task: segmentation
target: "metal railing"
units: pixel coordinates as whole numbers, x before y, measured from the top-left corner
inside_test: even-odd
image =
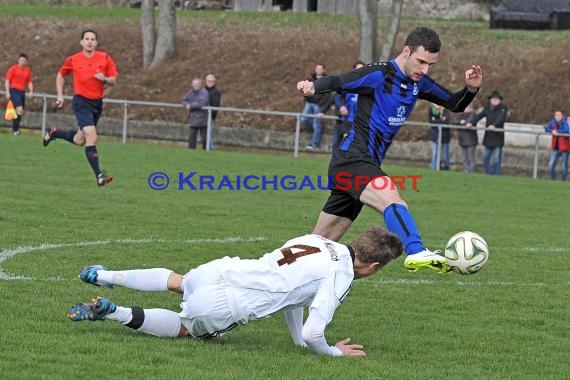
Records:
[[[203,108],[208,110],[208,118],[206,140],[206,151],[211,150],[212,128],[213,124],[212,111],[253,114],[272,116],[290,117],[296,120],[293,155],[296,159],[299,154],[299,150],[301,127],[301,118],[319,118],[331,120],[337,120],[337,116],[319,115],[309,115],[300,113],[237,108],[229,107],[216,107],[208,106]],[[127,144],[127,135],[129,123],[129,106],[141,106],[179,108],[184,108],[183,104],[117,99],[104,98],[103,103],[123,105],[123,114],[121,140],[123,144]],[[421,122],[407,121],[406,125],[422,127],[438,127],[439,134],[438,139],[437,166],[436,170],[440,170],[441,152],[442,145],[441,142],[443,128],[485,131],[485,127],[476,127],[466,128],[461,126],[446,124],[434,124]],[[493,132],[504,133],[525,134],[534,136],[534,149],[533,172],[532,177],[536,180],[538,173],[539,141],[541,136],[550,135],[552,133],[529,131],[524,131],[497,129]],[[56,99],[56,95],[44,93],[34,93],[33,97],[42,99],[42,118],[41,125],[42,135],[46,130],[48,103],[48,99]],[[72,96],[64,96],[64,99],[71,100]],[[570,136],[570,134],[559,134],[559,136]],[[1,90],[0,94],[5,94]]]
[[[442,142],[442,131],[444,128],[460,130],[464,130],[487,131],[487,128],[483,127],[473,127],[467,128],[467,127],[449,124],[433,124],[409,121],[405,123],[408,125],[438,127],[438,144],[437,142],[438,149],[437,154],[436,171],[440,170]],[[533,174],[533,179],[538,179],[538,167],[540,139],[541,136],[549,136],[553,134],[545,132],[521,131],[508,131],[502,128],[501,128],[491,130],[494,132],[501,133],[510,133],[531,135],[534,136]],[[568,134],[557,134],[557,136],[566,137],[570,137],[570,133]]]

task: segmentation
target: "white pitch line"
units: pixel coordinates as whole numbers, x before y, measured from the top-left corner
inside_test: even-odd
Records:
[[[28,253],[32,252],[45,251],[67,247],[97,246],[115,243],[122,244],[139,244],[162,243],[182,243],[189,244],[212,243],[256,242],[268,240],[264,237],[254,237],[248,238],[232,237],[227,238],[209,239],[179,239],[171,240],[158,238],[156,239],[131,239],[101,240],[82,242],[54,244],[50,243],[46,243],[35,246],[22,246],[9,249],[4,249],[0,251],[0,264],[8,259],[20,254]],[[0,280],[33,280],[33,278],[7,273],[0,267]],[[48,279],[51,280],[61,280],[60,277]]]
[[[356,283],[368,283],[386,285],[430,285],[437,284],[441,285],[472,286],[489,286],[493,287],[502,286],[517,286],[540,287],[548,286],[548,284],[544,282],[529,283],[509,281],[498,281],[494,280],[486,281],[479,281],[441,280],[417,279],[419,280],[403,279],[374,279],[366,278],[356,281]],[[570,286],[570,282],[565,284],[555,284],[558,285]]]
[[[523,251],[531,252],[548,253],[552,252],[557,253],[563,253],[570,252],[570,247],[524,247],[520,249]]]

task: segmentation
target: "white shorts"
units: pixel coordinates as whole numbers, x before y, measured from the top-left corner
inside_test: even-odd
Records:
[[[198,338],[207,339],[221,336],[238,325],[235,321],[231,313],[228,303],[224,280],[216,266],[217,259],[189,271],[184,277],[182,282],[183,296],[183,301],[181,305],[182,310],[179,314],[182,323],[193,337]]]

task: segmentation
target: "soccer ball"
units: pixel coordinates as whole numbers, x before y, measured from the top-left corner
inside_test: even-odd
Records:
[[[488,260],[489,252],[488,246],[485,240],[479,234],[469,231],[464,231],[458,233],[451,237],[446,245],[444,254],[453,271],[466,275],[476,273],[485,265]]]

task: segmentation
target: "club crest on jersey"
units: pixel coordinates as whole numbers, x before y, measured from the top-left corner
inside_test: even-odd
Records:
[[[414,83],[413,91],[413,95],[415,96],[418,95],[419,91],[417,84],[418,83]]]

